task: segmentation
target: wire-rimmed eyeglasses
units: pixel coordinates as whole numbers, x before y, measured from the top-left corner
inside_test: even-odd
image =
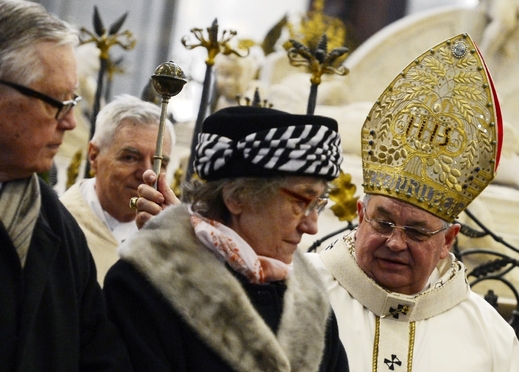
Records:
[[[319,215],[324,209],[328,201],[328,198],[309,198],[291,190],[286,188],[280,188],[280,191],[289,196],[293,198],[299,203],[294,204],[300,206],[295,210],[296,214],[304,214],[304,216],[308,216],[312,211],[316,210]]]
[[[397,225],[392,222],[375,219],[368,218],[365,207],[363,208],[364,216],[364,220],[369,223],[374,230],[384,237],[387,238],[391,237],[395,229],[399,229],[403,231],[406,236],[413,241],[422,242],[427,240],[434,235],[446,230],[450,226],[445,226],[437,230],[433,231],[428,230],[423,228],[410,226],[401,226]]]
[[[45,102],[58,109],[56,116],[55,115],[56,120],[62,120],[75,105],[83,98],[74,94],[74,99],[61,102],[43,93],[34,90],[25,86],[3,80],[0,80],[0,84],[6,85],[16,90],[23,95],[39,99]]]

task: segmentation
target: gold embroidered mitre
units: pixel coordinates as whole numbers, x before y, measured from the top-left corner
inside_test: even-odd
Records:
[[[495,177],[501,149],[502,137],[502,122],[498,99],[488,70],[475,44],[466,33],[444,41],[419,56],[401,72],[385,90],[372,108],[362,128],[363,191],[368,194],[379,194],[399,199],[421,208],[451,223]]]

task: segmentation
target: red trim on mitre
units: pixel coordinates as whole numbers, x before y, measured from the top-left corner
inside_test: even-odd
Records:
[[[497,145],[496,162],[495,168],[494,172],[496,172],[499,164],[501,154],[503,139],[503,123],[501,110],[497,92],[495,88],[493,80],[489,70],[483,57],[478,47],[474,41],[477,51],[483,63],[489,81],[493,99],[493,103],[496,116]]]

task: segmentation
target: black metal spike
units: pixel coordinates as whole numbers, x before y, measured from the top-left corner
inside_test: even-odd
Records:
[[[119,31],[123,24],[128,14],[128,12],[126,12],[115,22],[111,25],[109,32],[109,35],[113,35],[117,33]]]
[[[93,23],[94,29],[96,33],[98,36],[102,36],[104,34],[105,30],[104,25],[100,16],[97,6],[94,5]]]

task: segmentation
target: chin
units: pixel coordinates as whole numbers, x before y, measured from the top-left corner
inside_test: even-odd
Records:
[[[52,159],[49,161],[40,163],[34,168],[33,172],[40,174],[45,173],[51,170],[53,163]]]
[[[283,256],[278,259],[286,264],[291,264],[293,260],[293,254],[287,254]]]

